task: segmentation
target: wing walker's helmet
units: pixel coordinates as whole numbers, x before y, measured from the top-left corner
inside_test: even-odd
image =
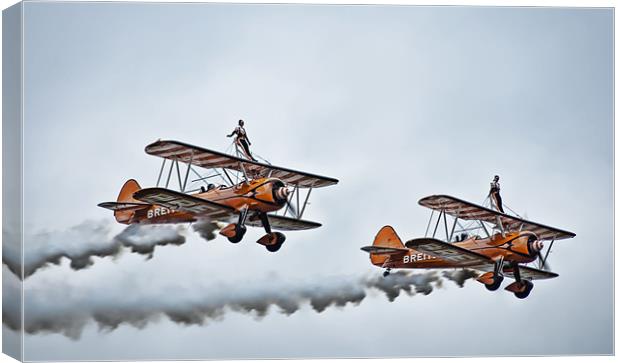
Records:
[[[494,178],[494,180],[499,180],[499,176],[497,175],[495,175]]]
[[[244,122],[241,118],[238,122],[240,126],[243,126],[244,124]]]

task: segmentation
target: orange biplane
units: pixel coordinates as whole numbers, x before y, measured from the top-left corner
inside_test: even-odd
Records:
[[[153,224],[195,222],[201,220],[219,221],[229,223],[219,232],[234,243],[240,242],[246,232],[246,226],[264,227],[266,234],[257,241],[272,252],[278,251],[285,240],[284,234],[272,230],[294,231],[321,227],[319,223],[302,219],[312,189],[336,184],[339,180],[275,166],[175,141],[163,141],[159,140],[145,147],[145,153],[163,158],[156,187],[142,189],[135,180],[130,179],[123,185],[116,202],[99,203],[100,207],[112,210],[117,221],[124,224]],[[178,190],[168,189],[175,170],[179,186]],[[162,181],[167,161],[171,161],[165,182]],[[304,202],[300,203],[301,189],[306,189]],[[181,178],[180,163],[188,164]],[[217,178],[224,183],[216,185],[208,181]],[[197,166],[209,172],[203,175],[196,171]],[[190,173],[197,178],[190,180]],[[197,183],[200,187],[191,189]],[[164,187],[159,187],[161,181]]]
[[[453,197],[444,195],[434,195],[420,199],[419,204],[432,210],[424,238],[413,239],[404,244],[391,226],[384,226],[376,236],[372,246],[362,247],[362,250],[369,253],[372,264],[386,269],[383,276],[388,276],[391,268],[420,268],[424,269],[469,268],[484,272],[477,280],[485,285],[487,289],[493,291],[499,288],[505,276],[516,280],[505,288],[522,299],[528,296],[533,287],[531,280],[555,278],[557,274],[547,270],[546,261],[554,241],[574,237],[574,233],[551,227],[506,214]],[[445,232],[445,241],[435,238],[439,224],[443,221]],[[439,212],[432,235],[427,238],[435,211]],[[550,241],[547,251],[543,254],[544,240]],[[538,268],[525,265],[538,260]],[[470,225],[463,226],[459,220],[469,221]],[[449,230],[447,216],[453,219]],[[484,238],[474,234],[477,232],[485,233]]]

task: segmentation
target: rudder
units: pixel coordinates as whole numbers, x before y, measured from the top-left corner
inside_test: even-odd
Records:
[[[142,203],[132,197],[134,193],[141,189],[140,185],[138,183],[135,179],[130,179],[126,181],[121,189],[117,198],[117,202],[131,202]]]
[[[384,247],[398,249],[404,249],[406,248],[397,234],[391,226],[387,225],[380,229],[375,238],[373,242],[373,247]],[[372,263],[376,265],[379,264],[383,264],[389,257],[389,255],[381,254],[376,254],[370,253],[370,258]]]
[[[140,185],[138,183],[135,179],[128,179],[124,184],[121,189],[117,198],[117,202],[122,202],[139,203],[141,204],[144,203],[133,198],[133,194],[141,189]],[[130,220],[134,213],[134,210],[117,210],[113,212],[117,222],[126,224]]]

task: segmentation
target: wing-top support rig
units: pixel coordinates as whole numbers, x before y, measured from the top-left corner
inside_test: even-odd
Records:
[[[246,226],[264,227],[266,234],[256,242],[266,246],[269,251],[276,252],[285,240],[284,234],[271,230],[302,230],[316,228],[322,224],[302,219],[309,203],[309,198],[313,189],[338,184],[337,179],[253,161],[177,141],[159,140],[145,147],[146,154],[163,158],[158,174],[156,187],[141,189],[135,181],[124,186],[116,202],[100,203],[102,207],[114,210],[118,221],[122,223],[181,223],[207,219],[230,223],[219,232],[234,243],[240,242],[246,231]],[[178,180],[178,190],[174,186],[174,178]],[[302,196],[302,189],[307,189],[306,193]],[[121,205],[132,209],[122,209]]]

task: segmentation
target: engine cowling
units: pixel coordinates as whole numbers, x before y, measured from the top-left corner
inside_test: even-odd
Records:
[[[278,205],[283,206],[287,201],[290,192],[282,181],[276,179],[272,179],[264,183],[254,190],[254,195],[256,199],[270,203],[274,203]]]
[[[533,259],[535,259],[544,246],[542,241],[538,240],[538,237],[534,233],[530,232],[523,232],[519,237],[515,238],[512,243],[510,249],[515,252],[525,255],[527,255]]]

